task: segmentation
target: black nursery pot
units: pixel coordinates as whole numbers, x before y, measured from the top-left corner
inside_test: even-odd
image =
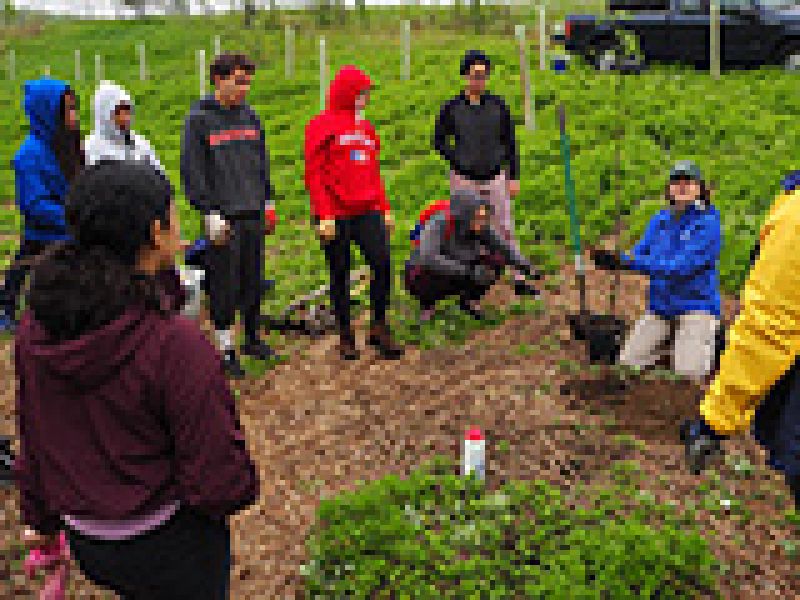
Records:
[[[568,319],[570,327],[576,340],[586,341],[590,361],[611,364],[616,361],[621,349],[626,327],[625,321],[612,315],[584,313],[569,315]]]

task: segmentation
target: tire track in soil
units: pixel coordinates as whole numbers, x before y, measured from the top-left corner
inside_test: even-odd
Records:
[[[359,480],[371,480],[390,473],[401,475],[437,453],[458,457],[462,433],[472,425],[483,427],[489,440],[488,477],[490,487],[512,478],[543,478],[569,491],[573,482],[602,483],[609,481],[607,467],[612,460],[637,459],[647,487],[660,502],[675,502],[690,496],[700,480],[682,472],[682,451],[677,439],[678,422],[693,412],[698,394],[687,386],[658,382],[632,383],[624,393],[609,397],[590,377],[581,394],[561,395],[561,387],[574,380],[557,368],[559,360],[584,360],[580,344],[570,341],[564,313],[576,306],[577,294],[563,288],[544,295],[547,311],[541,316],[511,320],[493,330],[479,331],[461,347],[440,348],[424,352],[411,348],[399,362],[379,362],[365,349],[361,363],[343,363],[332,356],[335,341],[328,337],[308,347],[307,358],[298,357],[266,374],[261,380],[238,383],[241,421],[260,471],[262,493],[257,504],[231,519],[233,543],[232,598],[300,598],[302,583],[297,572],[304,559],[304,541],[320,497],[355,488]],[[755,477],[745,480],[731,478],[731,469],[721,468],[722,480],[744,498],[763,490],[763,499],[747,501],[756,516],[750,523],[698,511],[698,517],[717,555],[735,565],[723,583],[726,599],[800,597],[800,582],[795,567],[777,544],[791,532],[770,523],[777,515],[775,493],[786,493],[778,477],[763,467],[763,453],[748,439],[729,443],[732,450],[746,455],[757,468]],[[16,492],[4,488],[1,492],[0,549],[20,534]],[[626,275],[618,299],[618,310],[631,319],[643,308],[643,280]],[[608,277],[590,271],[586,278],[593,309],[604,309]],[[31,591],[18,572],[10,582],[0,576],[0,598],[24,598]],[[0,433],[13,433],[13,387],[7,384],[0,397],[3,416]],[[534,344],[549,339],[561,340],[558,350],[541,349],[525,357],[512,349],[520,344]],[[615,432],[638,436],[647,446],[636,451],[612,440]],[[106,598],[79,576],[74,598]],[[13,379],[8,352],[3,352],[0,367],[4,383]],[[492,441],[509,440],[510,453],[493,456]],[[509,290],[494,290],[492,301],[501,302],[509,298]],[[765,567],[756,566],[767,556],[772,563]],[[746,540],[746,546],[733,541],[735,534]],[[569,282],[569,267],[562,272]]]

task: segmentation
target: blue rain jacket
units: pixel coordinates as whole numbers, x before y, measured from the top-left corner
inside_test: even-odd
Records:
[[[719,287],[718,262],[721,244],[720,214],[714,206],[703,208],[692,205],[677,217],[670,209],[662,210],[652,217],[641,239],[629,254],[623,254],[622,258],[632,269],[649,276],[648,310],[664,318],[672,318],[693,311],[707,312],[719,317],[721,305]]]
[[[11,162],[15,172],[16,202],[24,220],[24,236],[28,239],[38,241],[53,241],[67,238],[63,201],[68,189],[68,183],[62,172],[52,148],[52,141],[60,120],[61,99],[68,86],[66,82],[48,78],[27,81],[24,85],[24,109],[30,123],[29,133]]]

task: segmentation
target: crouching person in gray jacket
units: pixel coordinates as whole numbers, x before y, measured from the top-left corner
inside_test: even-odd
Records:
[[[427,321],[432,317],[437,302],[451,296],[458,295],[460,308],[477,320],[485,318],[479,301],[497,280],[507,265],[525,274],[527,278],[537,280],[541,276],[531,265],[490,223],[492,209],[489,201],[470,191],[455,192],[450,202],[440,203],[422,213],[420,223],[412,234],[412,243],[418,232],[418,243],[406,265],[405,281],[408,292],[419,300],[421,308],[420,321]]]

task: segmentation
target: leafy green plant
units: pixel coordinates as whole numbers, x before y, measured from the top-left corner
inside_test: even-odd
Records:
[[[543,482],[509,482],[493,493],[473,477],[463,478],[455,474],[455,466],[445,458],[413,471],[406,480],[393,475],[367,484],[357,490],[321,502],[307,544],[309,560],[302,568],[308,598],[372,598],[395,597],[424,598],[503,598],[516,596],[559,598],[648,598],[719,597],[715,581],[720,568],[703,537],[664,512],[666,523],[658,529],[645,523],[641,515],[613,518],[622,506],[617,492],[600,490],[585,495],[592,500],[590,508],[571,507],[560,491]]]

